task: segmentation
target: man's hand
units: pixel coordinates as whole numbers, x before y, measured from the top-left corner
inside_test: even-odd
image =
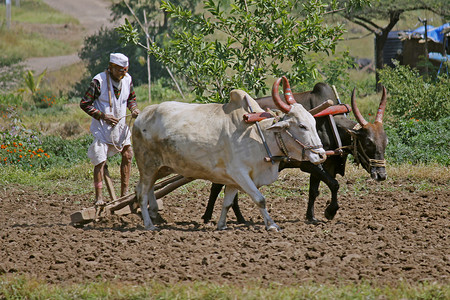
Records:
[[[120,120],[112,115],[106,114],[105,113],[104,118],[105,122],[109,125],[113,126],[117,125],[117,124],[119,121]]]
[[[140,114],[140,110],[137,108],[135,108],[132,112],[132,118],[138,118],[136,117]]]

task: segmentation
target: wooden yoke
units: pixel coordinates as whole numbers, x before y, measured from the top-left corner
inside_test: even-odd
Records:
[[[351,111],[351,107],[349,105],[345,104],[337,104],[339,105],[334,105],[329,107],[325,109],[320,112],[313,115],[315,118],[320,117],[326,116],[330,115],[343,114],[347,113]]]
[[[325,101],[325,102],[309,111],[315,118],[320,117],[331,115],[341,114],[350,112],[351,108],[349,105],[345,104],[332,105],[333,102],[330,100]],[[275,117],[271,113],[267,112],[257,112],[255,113],[250,113],[244,114],[243,118],[244,122],[249,124],[254,123],[268,118]]]

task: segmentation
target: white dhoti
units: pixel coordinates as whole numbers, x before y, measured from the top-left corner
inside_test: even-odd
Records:
[[[107,144],[103,142],[98,139],[95,139],[88,149],[87,155],[89,158],[92,164],[95,166],[107,160],[107,158],[119,153],[119,150],[113,145]],[[131,145],[129,138],[128,141],[125,142],[123,146]]]

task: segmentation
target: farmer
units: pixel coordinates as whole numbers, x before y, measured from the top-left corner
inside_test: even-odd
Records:
[[[87,154],[94,166],[95,205],[105,205],[102,194],[103,178],[107,158],[120,152],[122,156],[120,169],[121,177],[121,196],[125,196],[128,192],[132,158],[133,153],[131,148],[130,131],[125,119],[127,106],[131,113],[132,118],[136,118],[141,111],[137,108],[136,98],[131,77],[128,73],[128,57],[120,53],[111,53],[108,69],[93,78],[88,89],[80,102],[80,108],[92,117],[92,121],[90,130],[94,137],[94,141],[90,146]]]

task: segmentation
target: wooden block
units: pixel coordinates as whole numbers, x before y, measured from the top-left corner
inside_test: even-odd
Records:
[[[126,206],[124,207],[114,211],[113,214],[118,215],[126,215],[131,213],[131,210],[129,206]]]
[[[83,209],[80,211],[76,212],[71,215],[71,222],[75,224],[78,223],[84,223],[87,221],[91,221],[95,219],[97,211],[95,207],[91,207]]]

